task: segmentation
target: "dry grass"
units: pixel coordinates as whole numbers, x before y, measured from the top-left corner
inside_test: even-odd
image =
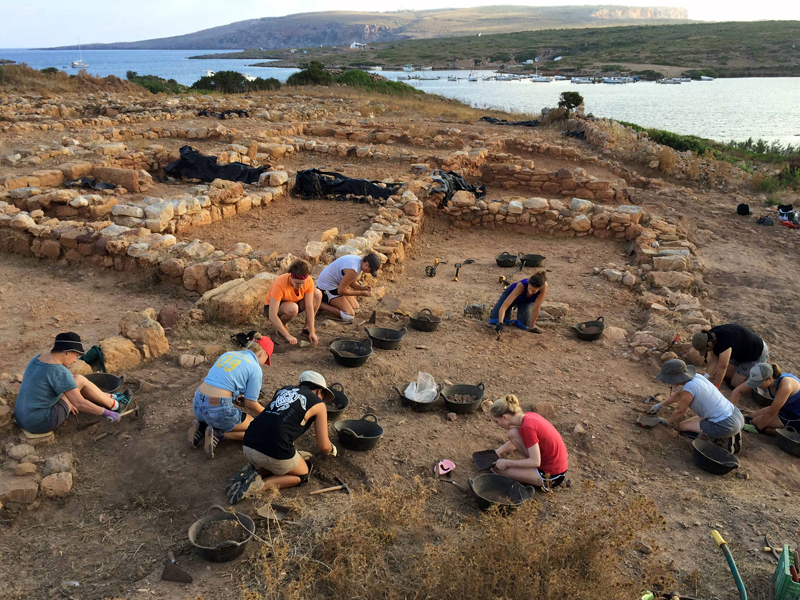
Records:
[[[300,525],[268,534],[270,539],[252,565],[256,567],[242,593],[245,600],[360,598],[373,600],[406,598],[446,600],[484,600],[488,598],[561,600],[594,597],[598,589],[608,598],[632,598],[645,587],[665,589],[672,584],[656,547],[644,562],[635,551],[636,536],[664,523],[650,500],[640,497],[628,499],[609,495],[600,500],[601,509],[589,510],[576,499],[564,507],[551,495],[526,504],[509,517],[492,512],[454,522],[443,520],[441,508],[433,507],[436,490],[433,483],[397,478],[391,485],[371,492],[354,494],[350,506],[337,517],[324,518],[317,515],[301,521]],[[596,496],[602,492],[586,490]]]
[[[124,92],[145,95],[151,95],[148,91],[141,87],[113,76],[103,78],[89,75],[85,71],[81,71],[76,75],[72,76],[62,71],[51,73],[43,73],[24,64],[0,66],[0,89],[7,90],[41,93],[64,92],[82,92],[91,91]]]
[[[677,164],[677,157],[674,151],[670,148],[662,145],[657,154],[659,162],[659,170],[666,175],[670,175],[675,172]]]

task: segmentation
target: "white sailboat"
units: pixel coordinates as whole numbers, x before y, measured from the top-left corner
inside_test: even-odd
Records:
[[[207,77],[213,77],[215,74],[216,73],[212,70],[207,70],[204,72],[204,76]]]
[[[82,60],[82,52],[79,38],[78,37],[79,53],[79,61],[73,61],[70,65],[74,68],[88,68],[90,65]]]
[[[447,77],[447,81],[452,82],[458,82],[458,77],[454,75],[452,75]]]
[[[657,83],[662,84],[678,85],[682,83],[681,79],[679,78],[665,78],[658,80]]]
[[[408,73],[409,72],[413,72],[416,70],[415,69],[412,64],[407,64],[403,66],[403,71]]]
[[[468,81],[471,82],[477,82],[479,79],[477,75],[474,75],[474,73],[470,73],[468,77]]]
[[[715,79],[714,77],[710,77],[708,76],[702,75],[700,79],[702,81],[714,81]]]
[[[588,77],[574,77],[571,79],[571,83],[576,84],[589,84],[593,83],[591,79]]]
[[[535,74],[530,77],[531,82],[536,83],[548,83],[553,81],[550,77],[542,76],[538,75],[538,67],[537,65]],[[536,60],[538,60],[538,56],[537,58]]]

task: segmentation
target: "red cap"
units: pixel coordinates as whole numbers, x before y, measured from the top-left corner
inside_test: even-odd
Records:
[[[266,336],[262,336],[260,340],[256,340],[256,343],[260,345],[267,355],[266,365],[271,366],[271,356],[274,350],[274,344],[270,337]]]

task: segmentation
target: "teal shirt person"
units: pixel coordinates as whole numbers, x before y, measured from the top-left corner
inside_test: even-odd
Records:
[[[71,372],[64,365],[44,363],[38,359],[40,355],[36,355],[30,362],[26,368],[17,398],[14,413],[19,426],[32,433],[45,433],[50,430],[51,410],[58,402],[64,393],[78,387]]]
[[[257,402],[262,387],[263,372],[256,356],[251,350],[227,352],[220,356],[205,378],[203,383],[225,390],[230,390],[234,398],[240,395],[244,395],[245,399]]]

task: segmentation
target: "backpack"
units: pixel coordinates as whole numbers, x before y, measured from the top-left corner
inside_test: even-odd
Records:
[[[752,214],[752,212],[749,205],[745,203],[742,203],[737,206],[737,214],[741,216],[744,216]]]
[[[246,333],[238,333],[230,337],[231,342],[240,346],[245,347],[253,338],[257,332],[253,330]]]

